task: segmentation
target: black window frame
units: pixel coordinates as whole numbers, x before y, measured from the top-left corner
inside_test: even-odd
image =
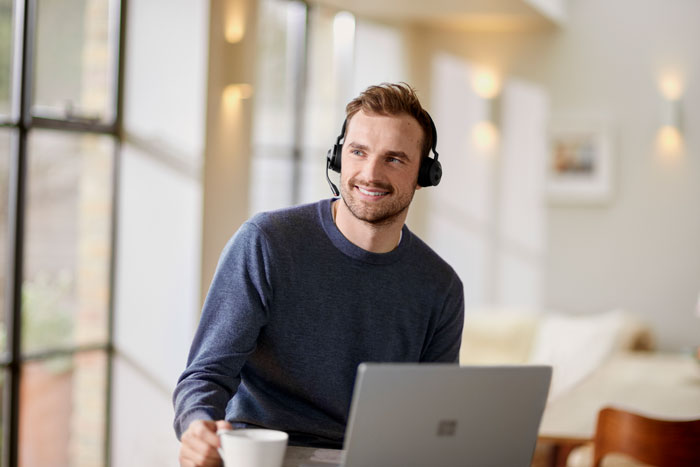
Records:
[[[101,351],[106,357],[106,373],[103,461],[104,466],[111,465],[111,413],[114,346],[113,339],[116,242],[121,146],[122,140],[122,101],[124,57],[126,30],[127,0],[115,0],[118,14],[110,18],[111,25],[118,33],[118,38],[112,45],[114,61],[112,83],[113,122],[105,123],[69,118],[57,119],[33,116],[31,112],[35,50],[37,0],[13,0],[13,57],[11,101],[10,119],[0,116],[0,128],[9,129],[12,134],[8,178],[7,259],[7,291],[4,309],[7,334],[7,349],[0,357],[0,370],[5,376],[4,387],[1,466],[16,467],[19,461],[19,421],[21,371],[25,364],[57,357],[70,356],[86,352]],[[106,343],[96,345],[76,345],[64,348],[54,348],[22,355],[21,340],[22,287],[24,267],[24,256],[28,137],[34,129],[44,129],[111,136],[114,142],[112,177],[108,307]]]

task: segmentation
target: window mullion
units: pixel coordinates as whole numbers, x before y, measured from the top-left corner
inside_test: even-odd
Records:
[[[16,27],[21,27],[21,32],[14,35],[19,39],[14,48],[16,59],[14,64],[19,66],[19,71],[15,71],[14,75],[20,82],[12,89],[20,94],[12,99],[19,104],[17,116],[18,129],[13,140],[9,182],[9,201],[8,224],[10,228],[8,233],[12,272],[8,275],[8,315],[7,317],[9,361],[8,387],[5,394],[4,451],[3,466],[14,467],[18,465],[19,437],[19,400],[21,365],[21,320],[25,206],[25,200],[27,169],[27,147],[30,118],[32,54],[35,4],[35,0],[23,0],[15,3]]]

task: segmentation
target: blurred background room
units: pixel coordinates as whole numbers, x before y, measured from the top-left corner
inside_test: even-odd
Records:
[[[176,466],[178,446],[172,427],[171,393],[182,369],[220,251],[239,225],[254,213],[332,196],[325,179],[325,156],[340,131],[346,103],[371,83],[410,82],[435,121],[444,176],[439,187],[417,191],[407,225],[452,264],[464,282],[467,310],[461,363],[551,363],[555,368],[551,404],[604,370],[616,374],[633,364],[608,365],[617,353],[633,351],[688,359],[700,341],[700,85],[700,3],[693,0],[29,0],[0,0],[0,347],[0,454],[3,466]],[[578,433],[561,427],[555,407],[544,418],[553,433],[577,439]],[[691,392],[700,402],[700,365]],[[683,416],[687,408],[671,408],[666,415]]]

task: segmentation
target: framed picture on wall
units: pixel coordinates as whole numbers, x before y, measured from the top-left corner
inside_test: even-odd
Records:
[[[609,124],[602,121],[563,118],[554,120],[550,126],[549,148],[547,166],[547,194],[550,202],[572,204],[598,204],[610,202],[613,194],[613,163],[612,144]]]

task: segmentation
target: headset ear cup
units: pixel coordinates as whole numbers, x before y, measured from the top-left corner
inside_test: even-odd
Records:
[[[440,162],[430,157],[424,157],[421,162],[421,166],[419,171],[418,184],[422,187],[427,187],[439,185],[442,175],[442,170]]]
[[[340,171],[342,156],[342,145],[335,144],[332,149],[329,149],[327,153],[327,164],[328,168],[334,171],[339,173]]]
[[[428,157],[424,157],[421,161],[419,172],[418,181],[418,185],[422,187],[426,187],[431,186],[430,183],[429,171],[433,161],[434,160]]]
[[[343,123],[340,133],[336,140],[336,142],[333,146],[331,150],[328,151],[327,158],[327,167],[335,172],[340,173],[341,169],[342,153],[343,144],[341,141],[345,135],[347,123],[347,118]]]
[[[431,186],[436,186],[440,183],[442,176],[442,170],[441,163],[437,160],[433,160],[430,170],[430,176]]]
[[[332,164],[330,168],[339,174],[341,170],[342,152],[343,144],[335,144],[333,150],[333,157]]]

